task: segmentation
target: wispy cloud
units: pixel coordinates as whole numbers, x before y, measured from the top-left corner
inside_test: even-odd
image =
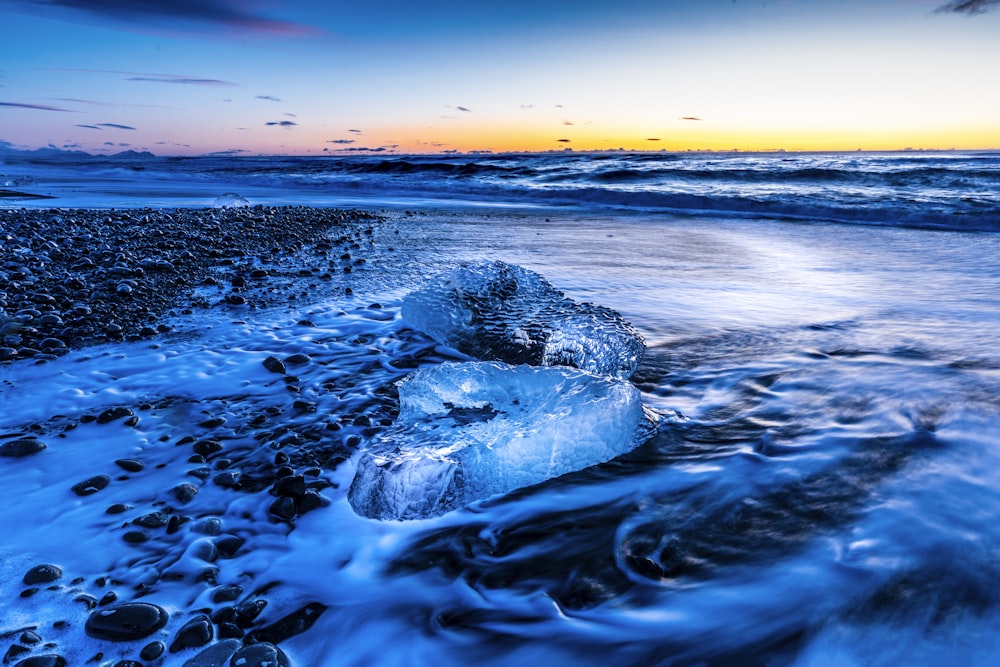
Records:
[[[319,33],[316,28],[268,17],[248,10],[247,3],[236,0],[23,0],[20,5],[50,14],[55,9],[62,9],[107,19],[140,25],[145,28],[151,25],[158,25],[165,21],[194,28],[207,27],[288,36]]]
[[[329,140],[325,143],[338,144],[352,144],[356,141],[352,139],[335,139],[333,140]]]
[[[358,129],[349,129],[348,132],[359,134],[363,133],[362,132],[362,130]]]
[[[98,126],[94,125],[80,124],[78,124],[74,126],[76,127],[83,128],[87,129],[102,130],[102,128]]]
[[[270,121],[265,123],[266,126],[270,126],[291,127],[299,125],[296,122],[287,120],[282,120],[280,121]]]
[[[941,6],[935,11],[939,13],[963,13],[971,15],[975,15],[982,14],[1000,7],[1000,0],[953,0]]]
[[[703,120],[699,117],[691,116],[684,116],[686,117],[681,117],[680,120],[687,121],[701,121]]]
[[[136,130],[136,128],[131,126],[121,124],[113,123],[100,123],[99,126],[104,127],[115,129],[128,130]]]
[[[569,139],[564,138],[562,139],[557,139],[556,141],[560,143],[569,143],[572,141]]]
[[[277,102],[281,102],[282,100],[276,96],[266,95],[258,95],[254,98],[256,99]]]
[[[5,107],[20,108],[38,110],[60,112],[72,112],[71,110],[52,106],[10,102],[0,102],[0,107]]]
[[[463,106],[456,106],[455,109],[459,111],[467,113],[471,113],[473,111],[472,110]]]
[[[188,85],[211,86],[233,86],[238,85],[231,82],[215,79],[174,76],[165,75],[161,76],[155,76],[147,75],[145,76],[134,76],[127,79],[128,81],[164,83]]]

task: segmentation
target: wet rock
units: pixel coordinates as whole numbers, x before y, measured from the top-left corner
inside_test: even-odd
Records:
[[[203,646],[210,642],[214,636],[214,630],[211,620],[207,615],[201,614],[191,619],[179,629],[169,649],[173,654],[186,648],[195,648]]]
[[[290,520],[295,517],[296,511],[295,502],[293,498],[287,497],[280,497],[272,503],[269,508],[269,514],[274,517],[280,520]]]
[[[320,603],[310,603],[280,619],[271,625],[251,633],[250,638],[257,643],[266,643],[279,644],[289,638],[307,631],[326,610],[327,606]]]
[[[77,496],[88,496],[102,490],[108,486],[110,482],[110,478],[105,475],[98,475],[80,482],[72,486],[71,489]]]
[[[236,584],[228,584],[218,588],[212,595],[212,601],[215,603],[231,602],[237,599],[242,595],[243,589],[242,587]]]
[[[183,667],[226,667],[231,664],[230,659],[241,647],[242,643],[239,639],[233,638],[228,638],[218,642],[203,651],[193,658],[183,663]]]
[[[162,512],[156,511],[141,516],[133,520],[132,524],[151,529],[156,529],[167,525],[170,517],[166,514]]]
[[[166,625],[168,616],[165,610],[154,604],[142,602],[128,602],[112,606],[92,613],[85,624],[85,633],[93,638],[118,642],[131,641],[145,638]]]
[[[215,541],[215,545],[218,550],[220,556],[224,558],[233,558],[239,550],[245,543],[246,539],[233,535],[225,535]]]
[[[6,664],[25,654],[30,652],[30,648],[16,644],[12,644],[3,656],[3,664]]]
[[[119,407],[110,408],[104,411],[97,417],[96,422],[99,424],[105,424],[118,419],[134,416],[133,410],[123,406],[117,406]]]
[[[285,374],[286,370],[285,364],[280,360],[273,356],[268,356],[262,363],[265,368],[272,373]]]
[[[190,502],[198,493],[198,488],[189,483],[181,483],[173,488],[172,492],[176,499],[182,504]]]
[[[135,459],[118,459],[114,463],[127,472],[136,473],[141,472],[144,468],[144,464],[140,461]]]
[[[0,457],[19,458],[33,455],[45,449],[46,445],[43,442],[31,437],[20,438],[3,443],[0,447]]]
[[[62,577],[62,570],[58,566],[49,564],[41,564],[30,569],[24,576],[22,580],[25,585],[33,585],[50,583]]]
[[[154,641],[144,646],[140,652],[140,657],[142,660],[151,661],[158,659],[164,654],[166,647],[164,643],[159,641]]]
[[[33,656],[17,662],[13,667],[66,667],[67,661],[61,656],[54,654],[48,654],[44,655]]]
[[[281,649],[271,643],[266,642],[244,646],[233,655],[228,663],[230,667],[290,667],[290,661]]]

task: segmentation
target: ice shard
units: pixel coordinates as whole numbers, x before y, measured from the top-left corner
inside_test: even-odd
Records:
[[[596,374],[627,378],[635,371],[644,354],[644,343],[640,334],[615,311],[588,303],[579,303],[566,297],[541,276],[524,268],[498,261],[484,261],[464,264],[439,276],[402,299],[402,315],[408,323],[440,342],[478,359],[503,361],[512,364],[571,366]]]
[[[628,382],[567,367],[514,366],[500,362],[452,362],[420,368],[399,383],[400,413],[396,424],[362,455],[349,494],[350,503],[359,515],[380,519],[415,519],[433,517],[492,495],[504,493],[611,460],[641,444],[650,434],[651,424],[644,411],[638,390]]]

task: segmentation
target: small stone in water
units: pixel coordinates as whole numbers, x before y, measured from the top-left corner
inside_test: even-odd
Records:
[[[92,613],[85,624],[85,634],[97,639],[120,642],[137,640],[148,636],[166,625],[168,618],[167,612],[155,604],[140,602],[127,602]]]
[[[98,416],[96,420],[98,424],[105,424],[121,418],[134,416],[133,410],[123,406],[119,406],[117,407],[108,409],[104,411]]]
[[[106,488],[110,482],[110,478],[105,475],[99,475],[73,485],[71,488],[74,493],[79,496],[85,496],[90,495]]]
[[[135,459],[119,459],[114,462],[117,465],[125,471],[135,473],[143,471],[144,465],[142,462]]]
[[[58,579],[62,576],[62,570],[58,566],[47,564],[42,564],[32,568],[23,576],[23,583],[27,585],[31,585],[49,583]]]
[[[29,437],[27,438],[21,438],[7,442],[0,446],[0,457],[17,458],[33,455],[45,449],[46,445],[40,441],[34,438]]]
[[[183,649],[203,646],[212,640],[214,636],[214,632],[212,623],[208,616],[201,614],[191,619],[181,627],[170,646],[170,652],[177,652]]]
[[[265,642],[246,646],[237,651],[230,660],[229,665],[233,667],[290,667],[290,661],[281,649],[273,644]]]
[[[14,667],[66,667],[67,663],[65,659],[61,656],[53,654],[47,654],[45,655],[33,656],[17,662]]]
[[[140,652],[140,658],[147,661],[152,661],[162,656],[166,649],[165,644],[159,641],[155,641],[144,646]]]
[[[264,366],[268,371],[279,374],[286,374],[286,368],[283,362],[273,356],[269,356],[262,362]]]
[[[172,492],[179,502],[184,503],[190,502],[198,493],[198,488],[189,483],[182,483],[173,488]]]

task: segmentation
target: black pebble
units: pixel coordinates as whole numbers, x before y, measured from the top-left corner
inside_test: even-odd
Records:
[[[73,485],[71,488],[74,493],[79,496],[86,496],[97,492],[107,487],[110,482],[110,478],[105,475],[98,475]]]
[[[31,585],[49,583],[58,579],[63,575],[62,570],[58,566],[47,564],[42,564],[32,568],[23,576],[23,583],[27,585]]]
[[[141,639],[164,627],[169,619],[166,611],[154,604],[142,602],[127,602],[96,611],[90,615],[85,625],[86,634],[97,639],[122,642]]]
[[[273,502],[269,508],[269,513],[276,518],[284,520],[290,520],[295,516],[296,512],[294,499],[287,497],[280,497]]]
[[[98,424],[105,424],[120,418],[135,416],[132,410],[123,406],[119,406],[104,411],[98,416],[96,420]]]
[[[11,458],[19,458],[36,454],[46,448],[45,444],[34,438],[19,438],[0,445],[0,456]]]
[[[119,459],[114,462],[117,465],[127,472],[138,473],[144,469],[144,464],[140,461],[133,459]]]
[[[66,667],[67,663],[65,659],[61,656],[52,654],[33,656],[20,661],[13,666],[15,667]]]
[[[325,611],[328,607],[320,603],[310,603],[280,619],[271,625],[251,633],[251,637],[255,643],[269,643],[278,644],[293,636],[300,634],[308,630]]]
[[[270,643],[259,643],[243,647],[231,657],[229,665],[233,667],[290,667],[290,661],[281,649]]]
[[[179,502],[184,503],[190,502],[198,493],[198,488],[191,484],[187,483],[182,483],[173,488],[172,492]]]
[[[282,374],[286,374],[286,368],[283,362],[273,356],[268,356],[262,363],[267,370],[274,373]]]
[[[213,626],[210,618],[206,615],[202,614],[193,618],[183,625],[177,633],[169,648],[170,652],[177,652],[186,648],[191,648],[204,646],[211,641],[214,635]]]
[[[229,584],[222,586],[212,593],[212,602],[217,603],[229,602],[239,598],[243,591],[242,587],[236,584]]]
[[[165,644],[159,641],[155,641],[144,646],[140,652],[140,658],[147,661],[151,661],[155,660],[163,655],[166,649]]]

